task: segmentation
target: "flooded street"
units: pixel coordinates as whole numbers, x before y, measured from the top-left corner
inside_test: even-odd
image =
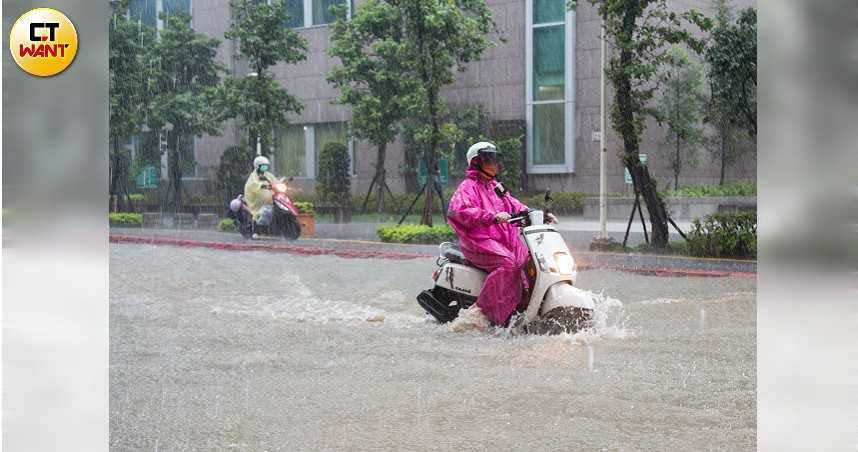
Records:
[[[755,280],[744,278],[663,278],[608,271],[580,272],[577,285],[600,295],[596,331],[556,337],[509,337],[504,329],[485,333],[456,333],[426,319],[414,296],[430,286],[434,260],[351,259],[133,245],[110,245],[110,443],[113,450],[426,450],[754,450],[756,445]]]

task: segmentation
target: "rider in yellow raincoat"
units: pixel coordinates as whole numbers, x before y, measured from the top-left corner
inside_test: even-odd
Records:
[[[271,183],[276,183],[276,179],[274,175],[268,171],[270,167],[270,162],[265,156],[258,156],[253,160],[254,171],[249,175],[244,188],[244,198],[253,217],[254,222],[258,220],[262,206],[273,204],[273,193],[271,190]]]

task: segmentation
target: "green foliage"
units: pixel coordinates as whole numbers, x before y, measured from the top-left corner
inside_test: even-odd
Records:
[[[655,112],[649,103],[660,86],[658,75],[662,67],[670,63],[669,49],[671,45],[684,44],[699,54],[703,50],[704,44],[683,27],[683,22],[695,23],[706,31],[711,27],[711,21],[695,10],[680,14],[672,11],[665,0],[590,0],[591,4],[598,5],[598,14],[603,17],[607,40],[613,49],[605,74],[613,86],[615,99],[610,112],[612,125],[624,143],[620,157],[625,167],[629,169],[636,188],[642,195],[650,215],[653,241],[656,247],[665,247],[668,241],[667,214],[663,200],[659,197],[656,182],[650,175],[647,167],[639,162],[639,147],[647,116],[652,116]],[[574,9],[577,5],[577,0],[568,0],[567,6]]]
[[[135,202],[135,203],[144,201],[145,197],[143,194],[135,193],[128,195],[128,199],[133,202]]]
[[[706,197],[729,196],[756,196],[756,184],[752,182],[738,182],[732,184],[720,185],[685,186],[673,191],[668,192],[666,196],[673,197]]]
[[[378,236],[382,242],[438,244],[447,241],[457,241],[457,236],[450,226],[445,224],[434,226],[407,224],[396,226],[380,226],[377,230]]]
[[[257,76],[251,77],[243,75],[226,78],[213,97],[216,109],[224,118],[241,116],[255,148],[255,137],[260,137],[264,145],[272,142],[274,130],[287,122],[286,115],[290,112],[300,113],[303,107],[299,100],[288,93],[267,69],[281,62],[293,64],[306,59],[307,43],[305,39],[283,23],[286,13],[283,1],[260,2],[256,0],[232,0],[233,20],[224,36],[228,39],[237,41],[240,55],[247,60],[250,68]]]
[[[550,194],[553,201],[549,209],[553,213],[557,215],[580,215],[583,211],[584,202],[589,194],[577,192],[554,192]],[[544,193],[525,196],[518,199],[531,208],[545,210]]]
[[[500,180],[508,190],[511,190],[513,194],[520,192],[522,185],[521,175],[522,173],[522,160],[520,151],[523,140],[523,136],[519,136],[498,141],[495,143],[499,151],[498,157],[501,164],[501,171],[498,176],[498,180]]]
[[[238,230],[234,220],[230,218],[227,218],[220,220],[217,226],[217,230],[221,232],[237,232]]]
[[[110,226],[127,227],[142,226],[143,222],[143,218],[142,214],[136,213],[109,213],[108,216]]]
[[[331,142],[326,145],[319,156],[317,182],[317,190],[320,200],[324,202],[336,205],[342,205],[344,202],[348,203],[350,199],[350,187],[351,181],[350,174],[350,161],[348,149],[345,145],[341,143]]]
[[[703,91],[703,68],[699,63],[691,59],[683,48],[674,46],[668,52],[670,67],[663,76],[664,88],[658,100],[657,112],[659,120],[667,126],[665,155],[674,175],[674,188],[678,188],[679,175],[684,168],[697,166],[697,150],[703,139],[703,131],[701,123],[705,102]]]
[[[153,45],[147,47],[146,60],[148,124],[152,129],[172,129],[167,135],[168,147],[169,189],[164,200],[165,208],[175,212],[180,211],[182,206],[182,190],[183,160],[187,159],[188,144],[192,136],[218,135],[223,118],[212,99],[224,66],[217,62],[216,55],[220,41],[196,32],[190,27],[190,17],[182,13],[174,13],[168,17],[162,13],[166,25]]]
[[[296,201],[294,203],[297,209],[300,214],[306,214],[311,215],[315,214],[314,204],[312,202],[308,202]]]
[[[757,137],[757,15],[755,9],[749,8],[742,10],[737,21],[732,23],[728,7],[720,2],[715,5],[718,12],[716,24],[711,33],[705,55],[708,66],[713,108],[717,113],[716,117],[727,121],[748,131],[751,137]]]
[[[442,87],[454,82],[454,69],[464,70],[466,64],[479,58],[490,45],[489,34],[497,30],[490,11],[483,0],[401,0],[389,3],[396,7],[401,17],[400,23],[403,28],[402,54],[410,57],[404,61],[402,77],[410,80],[415,88],[409,91],[404,103],[407,107],[406,115],[410,118],[414,139],[425,151],[423,158],[432,172],[437,164],[440,144],[445,141],[452,142],[457,130],[455,126],[441,122],[446,107],[440,92]],[[421,223],[431,225],[432,197],[426,197]]]
[[[215,184],[223,202],[228,202],[238,194],[243,193],[246,181],[253,168],[252,161],[254,157],[254,153],[248,148],[240,146],[229,146],[221,156],[216,179]]]
[[[757,222],[756,211],[752,212],[726,213],[715,214],[704,217],[703,221],[695,219],[692,224],[692,228],[688,235],[688,250],[691,255],[703,257],[750,258],[755,258],[757,251]]]

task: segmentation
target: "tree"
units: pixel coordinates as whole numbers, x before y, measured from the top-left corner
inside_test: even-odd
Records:
[[[445,134],[456,132],[455,126],[442,124],[446,104],[440,95],[440,88],[454,81],[454,68],[462,72],[466,69],[465,64],[478,58],[492,44],[487,35],[498,30],[484,0],[386,0],[398,9],[403,27],[403,53],[409,56],[402,77],[411,77],[419,83],[406,97],[405,104],[409,107],[406,114],[417,127],[416,139],[425,149],[424,160],[429,173],[429,185],[421,220],[421,224],[432,226],[433,190],[440,190],[435,179],[439,154],[439,144],[445,140]]]
[[[248,146],[255,146],[258,136],[266,155],[273,142],[273,131],[286,123],[286,115],[290,112],[300,113],[304,106],[276,81],[268,69],[280,62],[293,64],[306,59],[307,42],[293,30],[285,26],[284,22],[288,19],[283,1],[260,2],[256,0],[233,0],[230,4],[233,11],[233,21],[225,35],[226,39],[237,40],[240,55],[247,60],[252,73],[237,77],[227,77],[215,97],[225,118],[241,116],[248,131]]]
[[[706,60],[709,66],[709,76],[713,101],[725,118],[732,117],[736,124],[746,129],[751,137],[755,139],[757,132],[757,25],[756,10],[752,8],[742,10],[736,23],[731,23],[729,13],[721,9],[717,17],[716,25],[712,30],[709,44],[705,50]]]
[[[219,75],[224,69],[215,59],[219,41],[195,32],[190,26],[190,17],[182,13],[167,16],[162,13],[165,26],[155,44],[149,48],[148,57],[152,86],[150,94],[148,121],[151,129],[167,129],[169,185],[163,200],[164,208],[169,211],[179,212],[182,206],[182,180],[184,160],[188,158],[183,151],[193,136],[213,135],[218,133],[222,115],[212,108],[213,91],[219,80]]]
[[[605,70],[606,78],[611,82],[615,96],[610,115],[613,128],[618,132],[624,146],[619,156],[631,175],[635,189],[643,198],[650,216],[653,247],[664,248],[668,242],[668,219],[665,205],[658,192],[656,181],[651,177],[647,168],[639,159],[639,144],[647,116],[652,116],[654,112],[649,103],[659,86],[657,75],[661,67],[669,63],[668,46],[684,43],[700,54],[703,49],[703,42],[692,37],[689,31],[682,27],[684,21],[696,23],[701,28],[708,29],[712,22],[694,10],[681,14],[670,11],[665,0],[590,0],[591,4],[598,5],[598,12],[604,20],[606,37],[615,50],[611,55],[608,66]],[[569,0],[568,6],[573,9],[577,6],[577,0]]]
[[[110,182],[109,193],[112,199],[116,199],[120,211],[127,210],[129,181],[131,177],[131,157],[124,145],[130,136],[140,130],[145,120],[145,111],[143,107],[145,103],[142,54],[144,42],[153,42],[154,31],[127,19],[123,12],[127,6],[124,1],[114,5],[114,11],[109,23],[109,95],[110,117],[109,129],[110,141],[110,157],[109,162]]]
[[[703,139],[701,122],[705,101],[702,91],[703,81],[703,70],[701,65],[689,57],[687,52],[682,47],[673,47],[668,52],[672,65],[663,77],[663,88],[658,104],[658,115],[661,122],[667,125],[666,140],[674,149],[666,154],[674,175],[674,189],[678,189],[679,176],[684,167],[696,165],[697,150]]]
[[[376,209],[379,214],[383,213],[385,189],[389,190],[386,181],[385,161],[387,145],[395,139],[400,129],[400,122],[405,115],[406,94],[416,88],[414,80],[403,76],[408,58],[403,42],[402,11],[389,2],[382,0],[369,0],[357,9],[351,20],[339,19],[332,26],[332,44],[328,51],[329,56],[339,58],[341,66],[335,67],[328,76],[328,81],[340,90],[338,102],[351,105],[352,111],[351,129],[354,136],[367,140],[377,147],[376,171],[364,201],[364,210],[373,189],[377,187]]]

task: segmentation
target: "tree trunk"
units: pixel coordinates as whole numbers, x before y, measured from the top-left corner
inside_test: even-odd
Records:
[[[167,194],[166,207],[167,211],[175,214],[181,212],[182,202],[182,177],[181,158],[179,150],[180,139],[178,130],[174,128],[172,131],[168,132],[168,162],[169,182]]]
[[[127,184],[129,166],[123,151],[117,138],[111,139],[112,151],[110,161],[111,164],[109,193],[111,198],[111,208],[119,212],[128,211],[130,202]]]
[[[630,173],[637,190],[643,198],[650,216],[652,232],[652,245],[656,248],[665,248],[668,241],[668,226],[665,206],[658,193],[656,183],[651,178],[647,168],[641,164],[639,156],[639,135],[635,123],[635,114],[630,76],[625,73],[620,79],[614,82],[616,93],[616,105],[617,111],[614,116],[619,120],[615,127],[622,138],[624,147],[622,158]],[[630,38],[635,33],[637,15],[633,8],[624,13],[621,33]],[[624,49],[620,51],[620,67],[631,67],[632,56],[629,50]]]
[[[723,127],[719,127],[720,141],[720,176],[719,185],[723,186],[725,182],[725,172],[727,156],[726,153],[726,136],[727,130]]]
[[[383,215],[384,207],[384,201],[386,182],[386,171],[385,167],[386,149],[386,144],[382,144],[378,146],[376,169],[377,195],[377,212],[379,216]]]
[[[674,176],[675,180],[674,189],[678,191],[678,180],[681,169],[681,164],[680,143],[678,135],[676,141],[676,157],[674,169]]]

